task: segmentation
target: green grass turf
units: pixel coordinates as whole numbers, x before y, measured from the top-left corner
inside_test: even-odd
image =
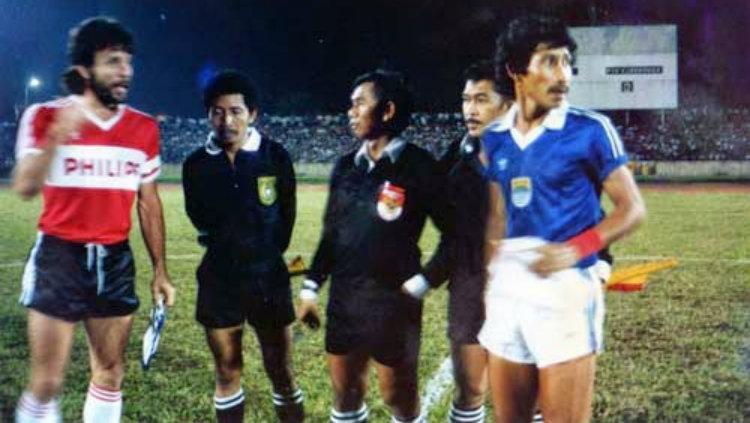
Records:
[[[677,257],[682,259],[678,268],[652,275],[646,291],[628,294],[612,293],[607,296],[606,350],[599,360],[593,419],[598,422],[647,421],[679,422],[688,421],[738,422],[750,419],[750,197],[745,193],[687,193],[646,191],[649,219],[637,233],[614,247],[618,267],[645,261],[652,256]],[[167,220],[169,271],[179,290],[178,303],[170,312],[159,353],[149,372],[142,372],[139,364],[141,337],[147,323],[150,269],[137,226],[131,236],[138,266],[138,292],[144,305],[138,312],[127,354],[128,371],[124,386],[124,422],[212,422],[213,365],[200,327],[193,319],[195,296],[194,272],[202,250],[196,245],[193,229],[184,214],[181,191],[175,186],[161,187]],[[16,304],[24,259],[33,239],[40,201],[22,202],[6,189],[0,189],[0,352],[0,421],[12,421],[13,407],[26,381],[28,353],[24,309]],[[321,331],[313,332],[297,327],[299,340],[294,348],[294,371],[305,393],[309,422],[327,422],[331,396]],[[424,386],[449,352],[445,334],[446,292],[442,290],[431,293],[426,302],[420,366],[420,387]],[[269,383],[262,370],[258,347],[251,330],[244,337],[246,358],[243,382],[248,401],[246,422],[274,422]],[[326,191],[324,184],[299,187],[299,214],[289,255],[301,254],[308,263],[317,242]],[[86,346],[83,332],[79,327],[61,399],[65,421],[79,421],[88,375]],[[373,377],[367,399],[373,422],[388,422],[388,414],[377,392],[377,382]],[[445,395],[430,412],[430,422],[445,422],[451,395]],[[430,227],[423,238],[424,251],[433,251],[437,238]]]

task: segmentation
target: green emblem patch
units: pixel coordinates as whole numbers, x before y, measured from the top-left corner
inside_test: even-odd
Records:
[[[257,178],[258,194],[259,200],[263,205],[268,206],[272,205],[276,201],[277,197],[276,186],[276,176],[261,176]]]

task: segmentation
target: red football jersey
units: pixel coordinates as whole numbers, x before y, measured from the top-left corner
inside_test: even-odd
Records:
[[[74,242],[110,244],[127,239],[131,224],[131,213],[132,205],[140,184],[154,181],[160,172],[159,137],[158,125],[151,116],[124,105],[120,105],[115,116],[105,121],[84,107],[85,122],[76,134],[58,147],[51,164],[49,174],[43,189],[43,207],[39,222],[41,232]],[[40,152],[46,141],[45,135],[57,112],[72,102],[81,102],[77,96],[70,96],[57,100],[32,106],[24,114],[20,123],[16,147],[17,161],[26,155]]]

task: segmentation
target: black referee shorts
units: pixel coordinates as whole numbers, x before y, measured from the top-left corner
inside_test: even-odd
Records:
[[[140,304],[135,291],[135,269],[132,251],[127,241],[109,245],[76,243],[40,233],[31,251],[23,274],[22,291],[19,302],[28,307],[50,316],[72,322],[78,321],[89,317],[111,317],[128,315],[134,313]]]
[[[485,320],[484,293],[484,272],[456,271],[449,284],[448,317],[448,337],[453,343],[461,345],[468,344],[479,344],[477,336]]]
[[[325,341],[326,351],[332,354],[343,355],[356,350],[365,351],[375,360],[383,365],[394,366],[411,363],[416,366],[419,354],[421,331],[422,303],[403,293],[398,289],[386,288],[371,280],[358,283],[343,283],[332,280],[330,297],[328,302]]]
[[[264,264],[241,265],[225,259],[214,256],[211,252],[207,252],[197,270],[198,291],[196,310],[196,320],[207,328],[223,328],[241,325],[246,321],[255,328],[282,328],[295,321],[295,316],[291,293],[290,278],[283,258]]]

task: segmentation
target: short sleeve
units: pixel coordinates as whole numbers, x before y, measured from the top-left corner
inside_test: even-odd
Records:
[[[154,181],[159,176],[161,167],[160,150],[160,134],[158,126],[152,121],[151,129],[147,134],[147,140],[145,146],[146,160],[141,167],[141,183],[149,183]]]
[[[39,105],[33,105],[26,110],[23,114],[19,124],[15,152],[16,160],[18,161],[28,154],[37,154],[41,152],[45,145],[46,140],[44,136],[47,129],[52,118],[52,114],[47,110],[46,111]]]
[[[594,170],[600,183],[604,182],[611,172],[628,162],[628,157],[620,138],[609,118],[601,116],[596,119],[592,137],[592,146],[591,151]]]

